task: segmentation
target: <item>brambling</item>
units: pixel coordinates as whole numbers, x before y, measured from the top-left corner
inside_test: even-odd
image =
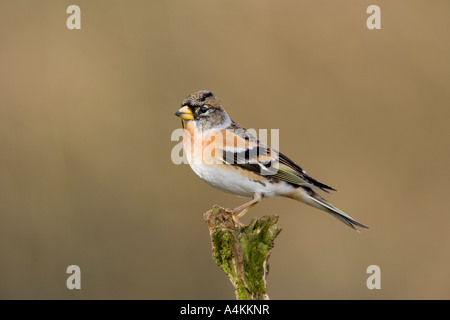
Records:
[[[240,226],[239,219],[264,197],[271,198],[278,198],[282,197],[294,199],[324,211],[330,214],[352,228],[358,231],[356,227],[368,228],[328,202],[317,193],[317,191],[336,191],[335,189],[310,177],[302,168],[280,152],[271,148],[259,141],[257,137],[232,120],[222,106],[221,102],[209,91],[202,90],[191,94],[183,101],[180,109],[176,112],[176,116],[181,118],[184,131],[183,138],[183,146],[188,162],[195,173],[206,182],[217,189],[240,196],[253,198],[251,200],[233,209],[227,209],[233,216],[235,223]]]

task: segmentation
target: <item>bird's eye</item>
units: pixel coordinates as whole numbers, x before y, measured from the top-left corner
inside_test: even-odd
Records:
[[[204,113],[208,111],[208,108],[204,106],[200,108],[200,113]]]

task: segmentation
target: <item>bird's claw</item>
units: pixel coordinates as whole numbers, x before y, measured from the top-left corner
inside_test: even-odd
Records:
[[[236,216],[236,215],[232,213],[232,218],[235,224],[235,229],[236,227],[238,229],[238,233],[239,235],[245,226],[244,224],[240,222],[240,221]]]

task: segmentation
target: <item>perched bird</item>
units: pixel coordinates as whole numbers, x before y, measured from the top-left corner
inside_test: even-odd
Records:
[[[202,90],[189,95],[182,103],[181,107],[175,114],[182,119],[182,125],[184,129],[183,146],[188,162],[195,173],[206,182],[217,189],[243,197],[253,197],[250,201],[233,209],[228,209],[237,225],[240,225],[239,219],[251,208],[257,204],[263,197],[274,198],[284,197],[294,199],[324,211],[330,214],[357,231],[357,227],[368,228],[328,202],[317,193],[317,191],[328,192],[335,189],[308,176],[302,168],[280,152],[271,148],[259,141],[257,137],[232,120],[223,108],[219,99],[209,91]]]

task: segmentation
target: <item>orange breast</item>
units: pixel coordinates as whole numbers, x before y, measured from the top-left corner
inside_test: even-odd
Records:
[[[185,129],[183,138],[184,144],[184,149],[189,161],[201,162],[210,163],[214,160],[215,154],[215,146],[214,142],[216,141],[215,135],[211,133],[207,134],[202,134],[196,127],[192,122],[187,122],[184,128]]]

